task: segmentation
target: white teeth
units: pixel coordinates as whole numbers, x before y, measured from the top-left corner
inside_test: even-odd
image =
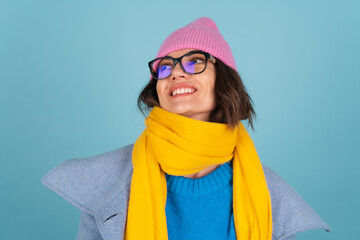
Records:
[[[187,88],[180,88],[178,89],[177,89],[172,92],[172,96],[174,96],[178,94],[189,93],[191,93],[195,91],[195,89]]]

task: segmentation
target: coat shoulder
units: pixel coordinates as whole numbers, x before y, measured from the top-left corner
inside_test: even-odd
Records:
[[[303,231],[319,228],[322,228],[330,232],[330,228],[300,195],[284,180],[277,174],[267,166],[263,165],[264,172],[270,194],[272,205],[273,231],[273,239],[280,240],[286,239],[291,236]]]
[[[82,211],[92,214],[110,199],[123,190],[130,184],[132,172],[132,154],[133,144],[90,157],[71,159],[63,162],[56,166],[45,175],[41,180],[43,184],[64,198]]]

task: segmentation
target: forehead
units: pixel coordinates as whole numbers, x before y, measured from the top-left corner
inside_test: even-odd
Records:
[[[198,49],[182,49],[184,50],[180,50],[172,52],[166,55],[174,58],[177,58],[191,51],[194,51]]]

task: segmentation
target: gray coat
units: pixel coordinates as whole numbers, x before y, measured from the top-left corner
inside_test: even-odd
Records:
[[[132,151],[133,145],[129,145],[109,152],[86,158],[71,159],[60,164],[47,173],[42,180],[43,184],[64,198],[82,211],[77,239],[82,240],[119,240],[123,238],[126,219],[132,173]],[[295,238],[295,234],[309,229],[322,228],[329,231],[329,227],[307,203],[282,179],[268,167],[264,166],[263,167],[270,193],[272,206],[273,230],[273,240],[289,240]]]

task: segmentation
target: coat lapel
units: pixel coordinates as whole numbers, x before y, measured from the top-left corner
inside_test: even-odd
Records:
[[[104,240],[118,240],[124,238],[124,234],[127,214],[130,186],[120,192],[107,202],[97,211],[96,216],[96,221],[99,228],[100,233]]]

